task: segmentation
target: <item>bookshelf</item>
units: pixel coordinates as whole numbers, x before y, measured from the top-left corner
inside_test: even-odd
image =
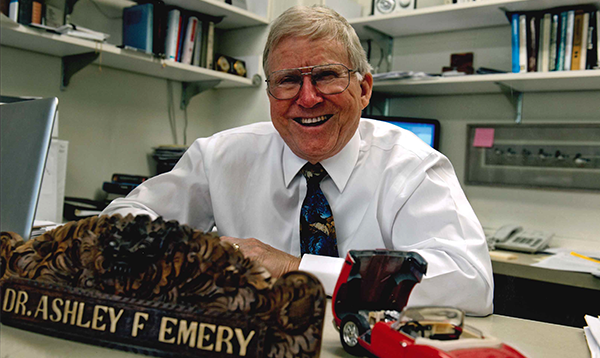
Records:
[[[503,93],[502,88],[498,84],[503,84],[518,92],[543,92],[600,90],[600,70],[588,70],[582,71],[538,72],[517,74],[517,73],[479,75],[470,75],[454,77],[436,77],[421,79],[409,79],[374,82],[374,92],[386,95],[398,95],[402,96],[413,95],[448,95],[494,93]]]
[[[485,0],[481,1],[436,6],[392,14],[363,17],[349,20],[361,39],[381,39],[416,35],[420,35],[499,26],[511,26],[504,11],[527,11],[564,6],[570,6],[594,3],[600,8],[600,2],[589,0]],[[503,93],[502,84],[511,88],[516,92],[542,92],[600,90],[600,70],[587,70],[583,71],[573,71],[495,74],[452,77],[434,77],[422,79],[408,79],[374,82],[374,92],[384,95],[398,96],[449,95],[484,93]]]
[[[148,54],[135,51],[122,49],[114,45],[87,40],[65,35],[55,34],[44,30],[18,24],[8,18],[4,14],[0,14],[0,25],[2,30],[1,45],[64,58],[69,56],[95,52],[101,55],[94,63],[109,67],[155,77],[184,82],[213,81],[220,81],[216,88],[234,88],[249,87],[257,85],[257,79],[247,78],[190,65],[160,59]],[[219,29],[229,30],[251,26],[263,26],[269,23],[267,19],[242,9],[214,0],[169,0],[168,3],[195,10],[214,16],[223,17],[222,21],[215,26]]]
[[[361,39],[371,38],[371,29],[391,37],[407,36],[443,32],[509,25],[509,22],[505,15],[505,11],[528,11],[563,6],[569,6],[596,3],[600,6],[600,2],[592,0],[484,0],[480,1],[435,6],[392,14],[371,16],[349,19],[349,23],[353,26]]]

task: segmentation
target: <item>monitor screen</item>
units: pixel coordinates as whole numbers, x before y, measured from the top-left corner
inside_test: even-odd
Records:
[[[438,120],[403,117],[373,116],[364,116],[368,118],[380,120],[393,124],[410,131],[415,134],[426,143],[435,149],[439,149],[440,124]]]

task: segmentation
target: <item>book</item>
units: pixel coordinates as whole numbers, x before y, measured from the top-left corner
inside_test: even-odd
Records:
[[[32,2],[32,6],[31,23],[36,24],[42,24],[42,8],[43,6],[41,1],[39,0],[33,0]]]
[[[29,25],[31,22],[32,15],[33,1],[31,0],[19,0],[18,3],[18,22],[21,24],[25,25]]]
[[[537,72],[538,42],[538,32],[539,32],[537,27],[538,23],[538,19],[536,15],[529,15],[527,18],[527,56],[527,72]]]
[[[10,0],[9,6],[9,10],[8,17],[12,20],[16,22],[18,22],[19,8],[19,1],[17,0]]]
[[[176,59],[175,57],[176,62],[181,62],[181,59],[184,39],[187,22],[189,15],[184,11],[182,11],[181,14],[178,35],[177,42],[176,55]]]
[[[573,39],[575,11],[571,10],[567,12],[567,17],[566,30],[565,41],[564,66],[563,70],[567,71],[571,70],[571,64],[573,45]]]
[[[595,12],[596,23],[595,21],[596,26],[595,27],[596,31],[594,32],[596,37],[595,38],[594,45],[596,49],[596,55],[595,53],[596,60],[595,64],[592,68],[600,68],[600,10],[599,10]]]
[[[567,31],[567,11],[565,11],[560,13],[560,35],[557,39],[558,47],[557,56],[557,60],[556,71],[563,71],[564,69],[565,51]]]
[[[211,69],[215,68],[214,67],[214,25],[215,25],[213,21],[208,21],[208,27],[207,31],[208,31],[207,37],[206,48],[207,48],[206,53],[206,68]]]
[[[202,32],[203,26],[202,21],[199,21],[197,28],[196,27],[197,32],[195,36],[194,47],[193,51],[192,64],[194,66],[200,66],[201,62],[202,44]]]
[[[576,10],[574,14],[573,37],[572,47],[571,64],[571,70],[579,70],[580,66],[582,46],[583,18],[583,10]]]
[[[521,14],[519,17],[519,64],[520,68],[519,72],[527,72],[527,19],[525,14]]]
[[[177,52],[177,42],[181,25],[181,12],[177,9],[173,9],[168,12],[168,16],[166,29],[165,46],[165,56],[167,60],[175,61]]]
[[[153,21],[154,17],[153,10],[153,4],[148,3],[128,7],[123,9],[123,46],[132,47],[143,51],[147,53],[153,53]]]
[[[184,37],[184,42],[183,46],[182,53],[181,63],[187,64],[191,64],[193,55],[193,50],[196,37],[197,33],[197,29],[199,21],[197,17],[193,16],[190,16],[187,23],[185,36]]]
[[[597,19],[599,11],[590,11],[590,16],[588,34],[587,59],[586,69],[592,69],[600,67],[598,62],[599,58],[598,53],[598,28],[600,24]]]
[[[165,55],[166,31],[168,16],[167,6],[165,4],[162,0],[153,0],[154,9],[153,24],[153,53],[157,55]]]
[[[519,58],[519,14],[514,12],[511,16],[511,36],[512,58],[512,73],[520,73]]]
[[[542,16],[537,20],[539,21],[538,36],[537,56],[536,65],[537,66],[536,71],[538,72],[542,72],[543,52],[544,31],[543,25],[544,27],[544,20],[545,20],[543,16]]]
[[[551,22],[550,39],[549,62],[549,71],[553,71],[557,70],[557,54],[558,48],[557,41],[559,41],[559,14],[551,14]]]
[[[66,2],[59,0],[45,0],[44,3],[44,13],[45,25],[51,27],[58,28],[65,25],[65,14]]]
[[[585,12],[583,15],[582,26],[582,35],[581,46],[580,57],[579,70],[586,70],[587,58],[588,35],[589,25],[589,12]]]
[[[552,14],[546,12],[543,16],[543,21],[540,25],[541,29],[540,30],[541,44],[540,42],[541,54],[541,72],[548,72],[550,69],[550,50],[551,36],[552,18]]]

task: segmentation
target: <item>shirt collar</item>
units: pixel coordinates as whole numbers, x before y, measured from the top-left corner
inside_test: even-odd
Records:
[[[340,192],[343,191],[348,181],[358,159],[360,144],[360,139],[359,130],[356,130],[355,134],[341,151],[333,157],[323,160],[321,163],[329,175]],[[284,148],[282,160],[284,174],[285,186],[288,187],[301,168],[305,165],[307,161],[295,155],[286,144]]]

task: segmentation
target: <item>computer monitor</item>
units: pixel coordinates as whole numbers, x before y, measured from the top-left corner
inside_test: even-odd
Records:
[[[58,103],[58,98],[47,98],[4,104],[0,104],[0,120],[1,124],[0,153],[0,231],[9,231],[17,233],[26,240],[30,237],[39,196],[44,169],[51,140],[51,136]]]
[[[434,119],[426,119],[406,117],[380,116],[371,116],[367,115],[362,117],[385,121],[410,131],[415,134],[426,143],[435,149],[439,151],[440,129],[441,129],[439,121]]]

